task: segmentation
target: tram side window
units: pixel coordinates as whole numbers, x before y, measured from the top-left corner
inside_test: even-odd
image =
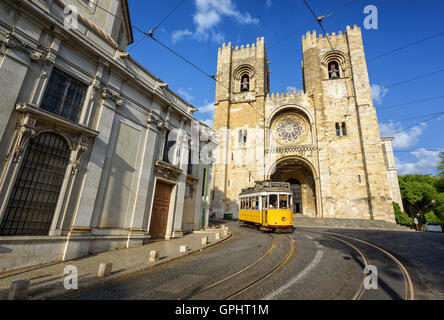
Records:
[[[259,197],[255,197],[255,210],[259,210]]]
[[[279,205],[280,209],[288,209],[288,196],[286,195],[280,195],[279,198]]]
[[[269,197],[269,208],[272,209],[278,209],[278,196],[275,194],[271,194]]]
[[[241,201],[240,206],[241,210],[245,209],[244,208],[244,199],[239,200]]]
[[[251,207],[251,198],[247,198],[247,208],[245,209],[250,209]]]
[[[268,197],[266,196],[262,196],[262,209],[268,209]]]

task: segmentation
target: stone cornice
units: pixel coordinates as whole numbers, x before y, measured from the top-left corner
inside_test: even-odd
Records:
[[[68,131],[73,132],[84,135],[88,137],[93,138],[99,135],[99,132],[91,129],[82,125],[69,121],[57,116],[35,106],[28,104],[18,104],[16,107],[16,111],[22,113],[28,113],[39,118],[41,120],[48,123],[56,125],[58,129],[62,128]]]
[[[266,150],[266,153],[269,154],[276,153],[280,154],[287,153],[297,153],[310,151],[309,152],[315,151],[319,151],[317,147],[313,145],[302,145],[300,146],[287,146],[271,148]]]

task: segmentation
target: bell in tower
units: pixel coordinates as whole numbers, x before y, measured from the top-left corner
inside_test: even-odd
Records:
[[[249,76],[247,75],[243,75],[242,77],[241,86],[241,90],[242,92],[247,91],[249,91],[249,84],[250,86],[249,80]]]
[[[339,78],[339,67],[337,62],[331,62],[329,65],[329,77],[330,79],[334,79]]]

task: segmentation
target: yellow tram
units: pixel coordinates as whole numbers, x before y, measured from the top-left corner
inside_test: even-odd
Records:
[[[289,232],[293,232],[293,219],[292,200],[293,194],[290,188],[290,184],[281,182],[271,182],[267,181],[257,183],[255,187],[242,190],[239,196],[240,207],[239,214],[239,221],[248,224],[258,226],[261,231]]]

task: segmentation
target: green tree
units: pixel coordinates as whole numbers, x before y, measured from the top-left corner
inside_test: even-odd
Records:
[[[430,211],[424,214],[425,222],[431,222],[442,223],[440,219],[435,215],[434,211]]]
[[[408,213],[409,217],[416,217],[420,211],[422,215],[418,217],[421,223],[432,222],[437,222],[444,225],[444,177],[438,178],[427,175],[407,175],[399,177],[399,183],[405,211]],[[398,212],[397,220],[403,221],[402,214]],[[434,206],[430,206],[433,202]]]
[[[436,182],[436,178],[430,176],[424,175],[407,175],[405,176],[399,177],[399,181],[401,193],[402,198],[405,205],[405,209],[412,217],[416,215],[419,211],[436,199],[439,193],[435,187]]]
[[[444,177],[444,152],[440,152],[440,163],[438,167],[439,170],[441,171],[440,174],[441,177]]]
[[[434,185],[438,192],[440,193],[444,192],[444,176],[443,176],[439,178],[438,178]]]

